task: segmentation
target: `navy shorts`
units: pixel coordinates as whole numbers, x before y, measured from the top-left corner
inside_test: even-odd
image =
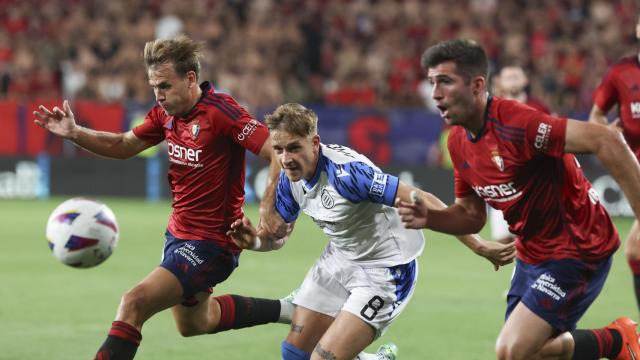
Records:
[[[212,287],[228,278],[239,264],[239,256],[211,241],[199,240],[183,240],[175,238],[168,230],[165,234],[166,238],[161,266],[171,272],[177,277],[183,288],[183,296],[186,301],[183,305],[195,305],[193,295],[199,292],[212,292]]]
[[[578,321],[601,292],[612,264],[612,256],[598,262],[586,262],[572,259],[552,260],[538,264],[532,265],[516,260],[516,265],[507,299],[507,307],[505,319],[507,319],[518,303],[522,302],[529,309],[550,324],[559,333],[574,330]]]

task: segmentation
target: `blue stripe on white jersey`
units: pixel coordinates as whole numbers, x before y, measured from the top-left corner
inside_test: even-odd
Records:
[[[277,211],[286,223],[290,223],[296,220],[300,211],[299,205],[294,198],[291,189],[290,182],[284,171],[281,171],[276,191],[276,197],[275,206]]]
[[[382,172],[378,169],[359,161],[337,164],[325,157],[326,167],[325,167],[328,177],[330,183],[340,195],[354,203],[358,203],[362,201],[369,201],[386,205],[393,206],[398,186],[398,178]]]
[[[388,268],[395,281],[396,285],[396,289],[395,293],[396,295],[397,301],[401,301],[405,299],[409,294],[412,288],[416,275],[416,260],[409,262],[409,263]]]

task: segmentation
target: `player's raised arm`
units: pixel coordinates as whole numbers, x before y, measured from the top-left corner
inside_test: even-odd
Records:
[[[427,227],[432,219],[428,218],[434,213],[437,221],[441,221],[437,219],[444,210],[448,209],[445,203],[432,194],[418,189],[400,182],[397,195],[396,205],[403,221],[410,228],[413,221],[417,226],[424,221],[425,225],[417,228]],[[494,265],[494,269],[498,270],[499,266],[505,265],[512,262],[515,256],[515,247],[514,243],[504,244],[485,240],[476,234],[469,234],[456,236],[464,245],[471,249],[474,253],[487,259]],[[483,214],[486,218],[486,213],[479,212],[478,217],[482,218]],[[448,221],[453,222],[450,218]]]
[[[34,121],[37,125],[48,130],[52,133],[69,140],[81,147],[98,155],[111,158],[124,159],[131,157],[153,145],[145,142],[134,135],[132,131],[124,133],[116,133],[97,131],[76,125],[74,115],[66,99],[63,104],[63,110],[56,106],[51,110],[41,105],[37,108],[40,110],[33,113],[38,119]]]
[[[260,151],[259,156],[270,162],[269,173],[266,186],[260,205],[260,214],[259,237],[273,241],[286,237],[287,225],[282,218],[277,212],[275,207],[276,189],[280,172],[280,166],[273,150],[271,140],[267,138]]]
[[[621,187],[633,210],[636,218],[640,219],[640,165],[624,140],[622,133],[606,126],[574,120],[568,120],[566,130],[564,151],[570,153],[594,153]]]

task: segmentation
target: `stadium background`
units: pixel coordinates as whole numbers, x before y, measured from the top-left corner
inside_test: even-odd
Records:
[[[145,41],[182,32],[207,43],[202,78],[242,102],[259,119],[283,102],[302,102],[319,113],[323,142],[345,144],[370,157],[383,168],[450,201],[452,197],[451,173],[442,157],[441,137],[442,123],[429,98],[429,88],[419,67],[419,56],[426,47],[442,39],[465,37],[477,39],[488,51],[492,70],[513,62],[523,65],[531,79],[530,93],[559,114],[585,120],[592,105],[592,91],[614,59],[638,52],[635,28],[639,8],[636,1],[541,1],[456,0],[442,1],[394,0],[317,0],[201,1],[137,0],[104,2],[95,0],[0,1],[0,238],[3,242],[0,263],[0,359],[36,359],[43,355],[56,359],[88,358],[102,340],[122,293],[156,265],[169,207],[165,175],[166,151],[160,147],[128,161],[101,160],[35,127],[31,113],[38,104],[57,105],[69,98],[79,123],[101,130],[126,131],[141,120],[154,101],[140,57]],[[414,302],[385,338],[399,343],[402,359],[489,359],[504,309],[500,293],[507,288],[510,268],[492,274],[489,266],[448,237],[429,233],[430,242],[421,260],[423,274]],[[63,268],[49,255],[43,233],[47,215],[63,198],[82,195],[100,198],[114,208],[122,227],[121,243],[112,260],[88,272]],[[181,339],[165,313],[145,327],[140,359],[219,357],[231,359],[278,358],[278,343],[286,334],[286,327],[267,327],[195,339]],[[263,296],[283,296],[301,280],[326,241],[310,222],[302,221],[296,238],[281,253],[244,255],[240,270],[220,290]],[[584,322],[601,325],[620,313],[636,315],[629,275],[620,256],[605,291]],[[592,157],[581,157],[583,167],[612,214],[630,215],[629,207],[616,186]],[[250,156],[247,166],[247,198],[252,202],[260,195],[264,164]],[[630,221],[618,218],[621,235],[626,235]],[[255,205],[247,205],[247,212],[255,217]]]

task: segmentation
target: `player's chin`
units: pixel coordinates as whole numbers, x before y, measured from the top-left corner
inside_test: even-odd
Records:
[[[285,173],[289,180],[295,182],[300,180],[301,178],[301,172],[297,170],[285,169]]]

